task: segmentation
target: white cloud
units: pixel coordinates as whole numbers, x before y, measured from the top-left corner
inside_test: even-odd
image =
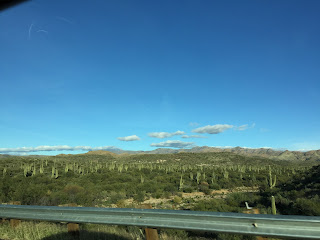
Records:
[[[46,146],[30,147],[10,148],[0,148],[0,154],[7,153],[23,153],[34,152],[53,151],[84,151],[103,150],[120,150],[119,148],[112,146],[91,147],[89,146],[77,146],[73,147],[65,145],[60,145],[62,146]]]
[[[298,143],[294,143],[290,148],[290,150],[297,151],[307,151],[316,150],[320,150],[320,142],[300,142]]]
[[[207,138],[207,137],[199,135],[184,135],[180,137],[184,138]]]
[[[121,141],[137,141],[141,139],[136,135],[130,135],[132,136],[120,137],[116,138]]]
[[[255,123],[253,123],[250,127],[248,124],[242,125],[238,127],[235,127],[235,129],[241,131],[246,130],[250,128],[254,128],[255,127]]]
[[[181,148],[185,148],[194,146],[193,144],[195,143],[191,142],[185,142],[177,140],[166,140],[168,141],[157,143],[153,143],[149,145],[152,147],[166,147]]]
[[[202,127],[197,128],[193,130],[191,132],[200,133],[217,134],[225,131],[226,130],[234,127],[233,125],[223,124],[219,124],[215,125],[209,125]]]
[[[242,131],[248,129],[248,124],[244,124],[246,125],[242,125],[238,127],[236,127],[236,130]]]
[[[148,134],[148,136],[156,138],[167,138],[172,137],[178,135],[182,135],[186,133],[182,131],[177,130],[179,131],[177,131],[172,133],[166,132],[153,132]]]
[[[196,122],[191,122],[190,121],[189,126],[194,127],[201,125],[200,124]]]

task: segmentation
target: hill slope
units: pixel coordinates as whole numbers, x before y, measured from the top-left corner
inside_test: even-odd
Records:
[[[180,149],[160,148],[150,151],[132,151],[118,150],[112,151],[114,150],[106,151],[91,151],[86,154],[100,155],[109,154],[124,154],[122,153],[131,154],[164,154],[187,153],[210,153],[208,152],[217,153],[222,152],[238,154],[238,155],[249,156],[254,157],[254,156],[272,159],[275,160],[300,161],[320,161],[320,150],[316,150],[305,152],[296,151],[280,150],[275,150],[268,148],[257,148],[259,149],[237,147],[233,148],[221,148],[202,146],[204,147],[196,147],[189,149]],[[114,157],[117,155],[113,155]]]

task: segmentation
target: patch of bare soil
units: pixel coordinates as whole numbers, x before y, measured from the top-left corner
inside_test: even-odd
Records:
[[[160,199],[155,198],[151,198],[144,201],[143,204],[147,204],[156,205],[167,202],[171,201],[173,198],[173,197],[169,199],[163,198],[158,198]]]
[[[202,192],[182,193],[181,192],[182,199],[189,199],[193,201],[198,201],[207,199],[218,198],[225,198],[228,194],[232,193],[243,192],[258,192],[258,187],[239,187],[237,188],[231,189],[227,189],[213,190],[210,195],[206,195]],[[137,205],[144,204],[149,204],[155,207],[155,206],[164,205],[172,206],[172,201],[174,197],[173,195],[172,197],[168,198],[152,198],[152,197]],[[121,204],[123,206],[119,206],[116,204],[112,204],[111,207],[116,207],[133,206],[136,204],[132,198],[124,200]],[[103,206],[101,207],[105,207],[107,206]]]
[[[226,196],[227,194],[241,192],[258,192],[258,187],[237,187],[239,188],[230,189],[226,189],[214,190],[210,193],[212,194],[208,195],[206,195],[202,192],[183,193],[182,192],[182,197],[185,198],[193,198],[201,199],[208,198],[208,197],[211,198],[219,198],[222,196],[220,195]],[[214,195],[212,196],[210,196],[210,195]]]
[[[206,195],[202,192],[182,193],[182,198],[185,199],[191,199],[195,201],[204,200],[204,199],[221,198],[225,198],[228,194],[232,193],[243,192],[256,192],[258,191],[258,187],[240,187],[232,189],[227,189],[213,190],[210,195]],[[172,197],[168,199],[166,198],[158,198],[160,199],[152,198],[148,199],[143,202],[143,204],[148,204],[155,205],[164,204],[168,203],[172,201],[173,197]],[[133,200],[129,199],[127,201],[128,204],[133,202]]]

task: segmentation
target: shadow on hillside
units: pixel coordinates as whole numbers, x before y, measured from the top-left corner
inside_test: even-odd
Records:
[[[80,232],[78,236],[74,236],[68,233],[61,233],[46,237],[41,240],[131,240],[133,239],[109,233],[97,232],[82,230],[80,230]]]

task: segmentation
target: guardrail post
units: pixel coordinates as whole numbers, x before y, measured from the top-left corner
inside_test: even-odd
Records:
[[[67,225],[68,233],[74,236],[75,237],[79,238],[80,233],[79,224],[75,223],[67,223]],[[74,203],[72,203],[67,205],[70,207],[75,207],[78,205]]]
[[[243,213],[252,214],[260,214],[260,210],[256,208],[250,207],[248,205],[246,201],[246,205],[247,209],[244,211],[243,212]],[[267,240],[268,238],[263,237],[259,236],[257,236],[256,239],[259,240]]]
[[[145,230],[146,240],[159,240],[157,229],[149,228],[145,228]],[[152,208],[151,204],[144,204],[143,203],[142,208],[147,209],[152,209]]]
[[[10,226],[13,228],[17,227],[21,222],[21,220],[17,219],[10,219]],[[21,205],[21,202],[19,201],[11,201],[13,202],[9,202],[9,204],[14,205]]]
[[[0,224],[2,224],[6,222],[6,219],[4,218],[0,218]]]

